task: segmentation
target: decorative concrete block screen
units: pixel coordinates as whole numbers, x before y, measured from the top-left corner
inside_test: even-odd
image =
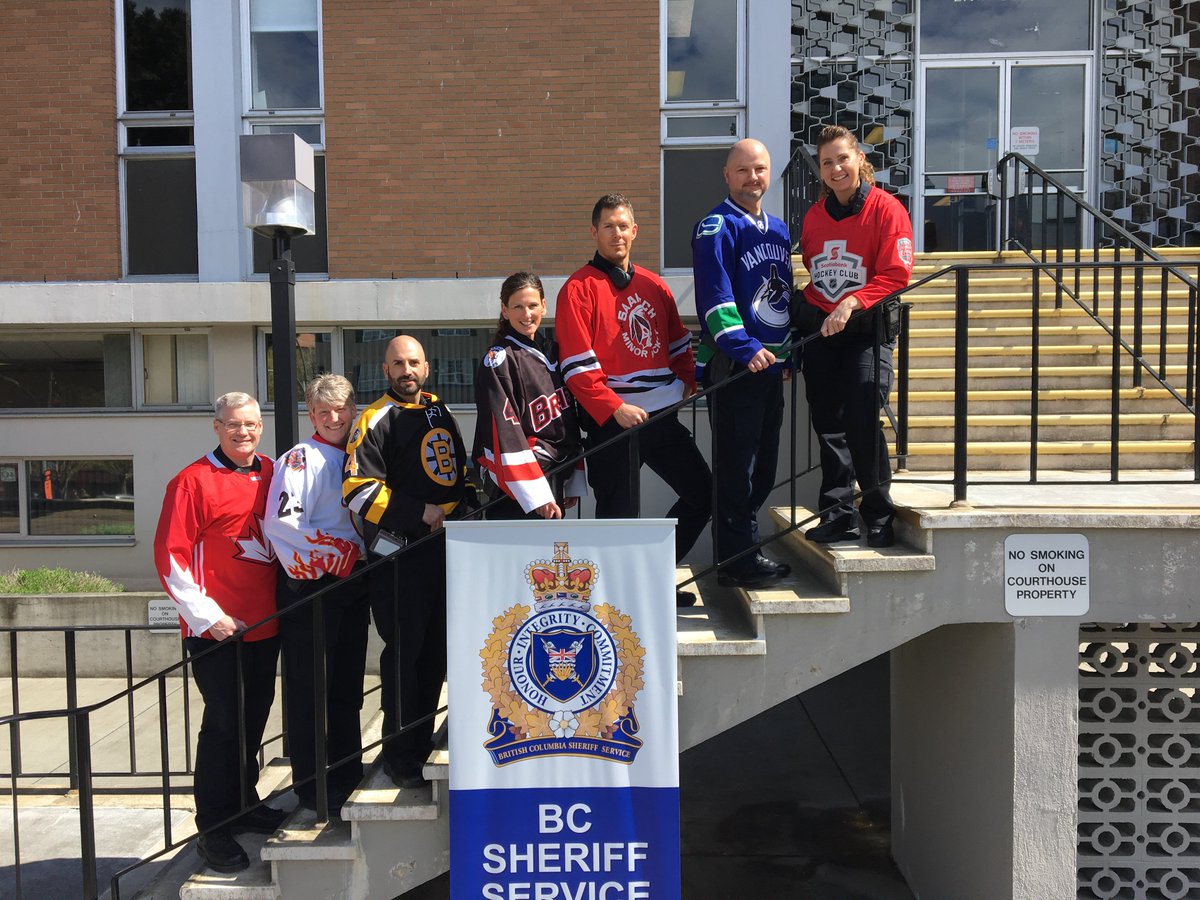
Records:
[[[1195,694],[1200,682],[1200,625],[1194,624],[1096,624],[1080,628],[1079,686],[1078,826],[1077,847],[1078,898],[1171,899],[1200,897],[1200,707]]]
[[[912,190],[914,90],[913,60],[915,15],[912,0],[881,3],[876,0],[792,0],[792,144],[811,144],[822,127],[833,124],[843,125],[856,133],[877,173],[877,180],[898,194],[905,203]]]
[[[1103,0],[1101,16],[1102,66],[1099,131],[1101,138],[1101,209],[1152,245],[1200,246],[1200,168],[1197,164],[1195,141],[1200,129],[1200,46],[1195,35],[1200,24],[1200,0],[1150,0],[1136,3]]]

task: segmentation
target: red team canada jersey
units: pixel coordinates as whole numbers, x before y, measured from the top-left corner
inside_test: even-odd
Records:
[[[207,636],[208,629],[226,614],[251,625],[275,613],[276,560],[262,528],[273,467],[271,459],[256,454],[262,468],[256,472],[236,471],[211,453],[184,468],[167,486],[154,545],[156,571],[166,591],[179,607],[184,637]],[[273,637],[277,632],[276,621],[248,632],[244,638],[250,641]]]
[[[840,220],[830,217],[824,201],[813,205],[804,219],[801,241],[802,255],[811,280],[804,290],[805,300],[828,313],[846,296],[854,294],[865,310],[909,283],[913,264],[913,249],[911,221],[907,212],[897,199],[878,187],[871,187],[859,212]]]

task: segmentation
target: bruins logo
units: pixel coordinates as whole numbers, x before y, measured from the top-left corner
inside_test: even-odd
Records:
[[[427,432],[422,441],[422,452],[424,468],[428,476],[439,485],[446,487],[454,486],[458,479],[458,471],[455,458],[453,439],[446,428],[436,427]]]

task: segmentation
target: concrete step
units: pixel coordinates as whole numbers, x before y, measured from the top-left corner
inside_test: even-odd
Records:
[[[1122,468],[1175,470],[1188,469],[1194,465],[1194,446],[1192,441],[1182,440],[1134,441],[1121,439],[1118,444]],[[1108,469],[1110,465],[1110,441],[1038,441],[1039,467],[1079,471]],[[1030,442],[1026,441],[974,441],[967,444],[968,459],[985,459],[988,467],[997,470],[1028,470]],[[910,443],[906,462],[908,471],[945,471],[953,467],[953,444],[949,442]]]
[[[848,577],[870,573],[892,573],[922,571],[934,571],[936,567],[935,557],[925,550],[925,537],[908,519],[899,515],[894,523],[898,542],[891,548],[867,548],[865,529],[858,541],[826,545],[813,543],[804,538],[804,533],[819,524],[814,511],[798,505],[793,509],[785,507],[771,508],[771,519],[780,531],[789,528],[792,523],[812,519],[811,523],[791,532],[783,539],[805,567],[830,589],[841,595],[848,595]]]
[[[1111,347],[1111,338],[1099,324],[1089,319],[1072,324],[1044,325],[1039,326],[1040,341],[1062,346],[1084,344],[1106,348]],[[1021,325],[973,325],[967,328],[970,349],[996,346],[1008,348],[1017,346],[1030,347],[1032,327],[1028,322]],[[956,332],[953,324],[938,325],[924,323],[909,330],[910,346],[914,349],[920,347],[952,348]],[[1182,349],[1188,330],[1187,322],[1170,322],[1167,327],[1168,338]],[[1160,331],[1155,323],[1143,331],[1143,345],[1157,347]],[[1124,338],[1131,343],[1133,335],[1126,328]]]
[[[1008,308],[1001,306],[972,305],[969,310],[969,322],[974,325],[988,320],[994,324],[1029,327],[1030,313],[1027,302],[1025,308]],[[1090,313],[1073,304],[1066,304],[1060,309],[1043,307],[1038,314],[1042,325],[1076,321],[1083,322],[1094,321]],[[917,304],[908,312],[911,323],[938,322],[948,325],[954,322],[954,308],[940,308],[935,304]],[[1175,304],[1167,308],[1167,320],[1174,323],[1186,323],[1187,307],[1182,304]],[[1143,320],[1159,321],[1159,312],[1156,306],[1153,311],[1147,310]],[[1097,314],[1107,321],[1111,311],[1106,305]],[[1123,315],[1126,326],[1123,330],[1131,330],[1130,315]]]
[[[1194,422],[1191,414],[1130,413],[1120,416],[1120,438],[1130,440],[1190,440],[1193,434]],[[1044,414],[1038,416],[1039,439],[1049,441],[1071,440],[1088,441],[1108,439],[1112,416],[1102,413],[1085,414]],[[967,421],[969,439],[973,441],[1020,440],[1028,438],[1031,416],[1018,414],[970,415]],[[909,418],[909,438],[911,443],[942,442],[953,441],[954,415],[916,415]],[[888,422],[884,429],[891,429]]]
[[[683,588],[696,594],[698,598],[696,605],[676,610],[678,657],[757,656],[765,654],[766,649],[758,623],[743,603],[737,589],[719,586],[716,573],[711,573]],[[690,579],[698,567],[682,566],[677,569],[677,584]]]
[[[1042,365],[1054,365],[1053,359],[1059,358],[1068,359],[1096,357],[1106,361],[1111,357],[1112,343],[1098,342],[1062,343],[1039,343],[1038,352]],[[968,360],[976,364],[988,364],[994,360],[1032,360],[1033,346],[1027,343],[992,344],[970,343],[967,349]],[[911,347],[910,354],[914,367],[939,366],[939,360],[953,360],[956,353],[952,344],[918,344]],[[1180,343],[1168,343],[1164,348],[1160,348],[1156,340],[1152,347],[1147,347],[1144,340],[1144,352],[1151,356],[1154,364],[1158,364],[1161,350],[1165,349],[1168,367],[1177,368],[1182,374],[1187,358],[1188,347]]]

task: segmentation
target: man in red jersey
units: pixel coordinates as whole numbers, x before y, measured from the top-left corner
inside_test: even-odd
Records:
[[[590,449],[649,419],[653,423],[638,434],[639,461],[648,465],[679,497],[666,515],[676,518],[676,562],[692,548],[710,518],[712,485],[710,471],[693,438],[670,406],[695,392],[695,368],[690,332],[682,325],[675,300],[665,282],[655,274],[632,263],[629,255],[638,230],[630,200],[620,193],[602,196],[593,207],[591,234],[597,248],[592,260],[569,278],[558,294],[555,328],[560,350],[559,365],[565,384],[582,407],[581,424],[587,433],[586,446]],[[619,443],[587,458],[587,479],[595,494],[597,518],[636,518],[633,484],[639,473],[632,465],[628,445]],[[677,606],[690,606],[696,599],[691,593],[677,592]]]
[[[258,402],[248,394],[233,391],[217,399],[213,426],[219,447],[184,468],[167,486],[154,545],[156,570],[165,589],[178,606],[186,651],[192,657],[191,670],[205,705],[197,743],[194,784],[199,853],[216,872],[233,872],[249,867],[248,856],[233,837],[234,832],[274,833],[286,816],[282,811],[259,805],[257,752],[274,697],[279,645],[275,620],[255,629],[253,625],[275,612],[276,561],[262,530],[273,463],[256,452],[263,428]],[[245,704],[244,743],[239,735],[239,704]],[[229,645],[214,652],[204,652],[227,640]],[[245,761],[245,794],[239,766]],[[240,654],[242,678],[239,697],[238,662]],[[241,633],[240,650],[230,638]],[[243,808],[255,806],[229,823]]]

